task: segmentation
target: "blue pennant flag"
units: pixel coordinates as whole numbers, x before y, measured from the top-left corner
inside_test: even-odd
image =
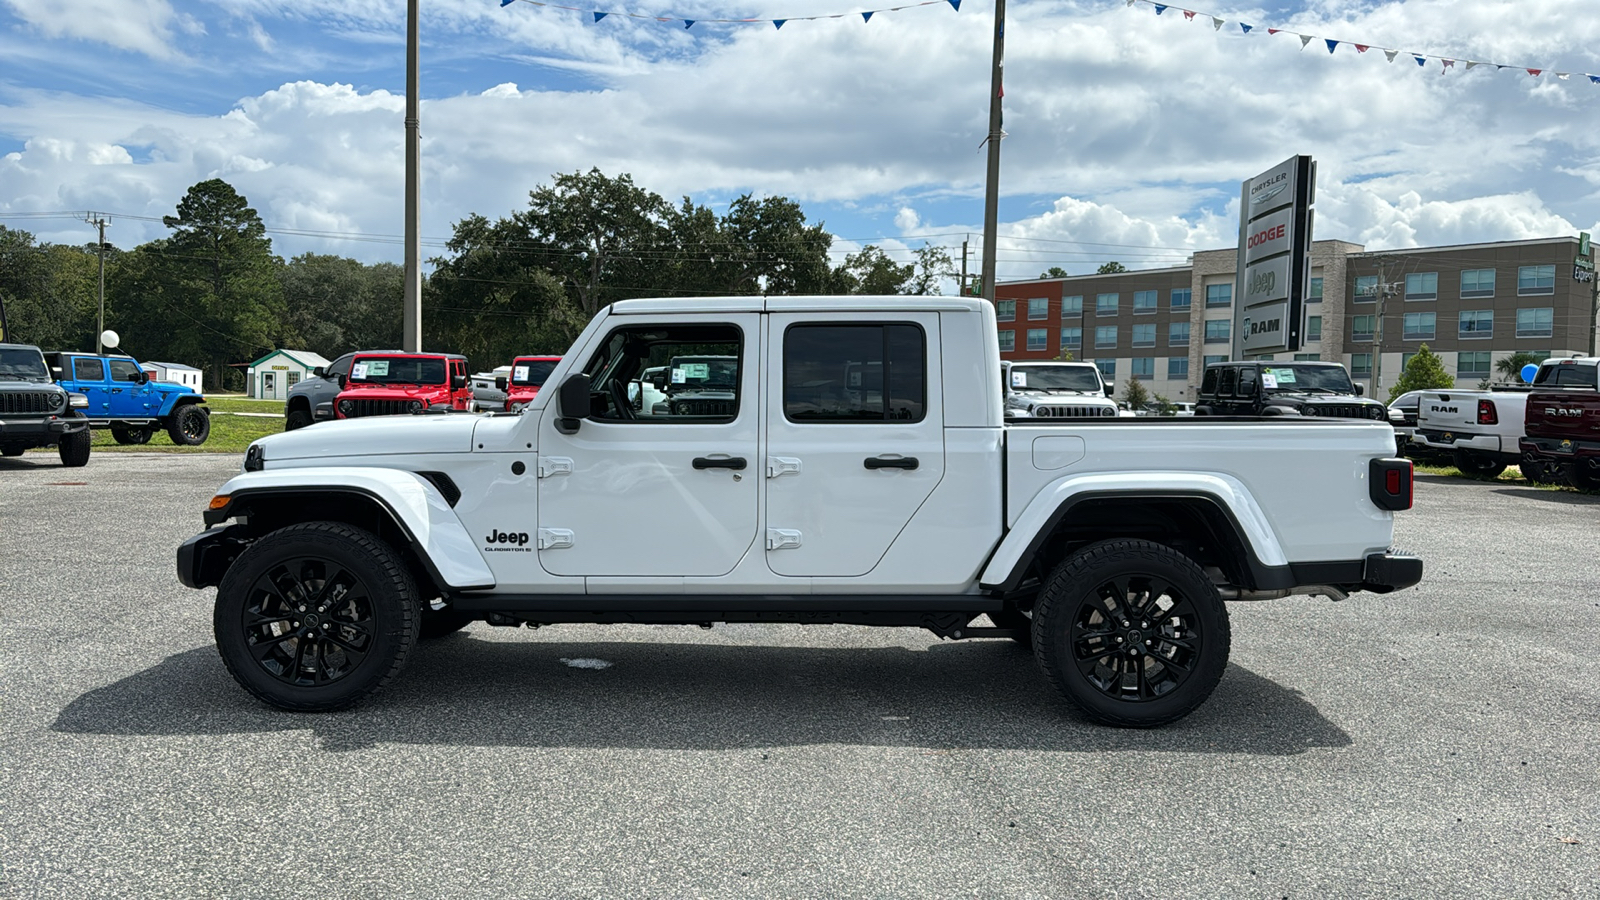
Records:
[[[948,0],[956,12],[960,10],[960,4],[961,0]]]
[[[778,19],[772,21],[776,29],[780,29],[786,23],[787,19]]]
[[[1600,76],[1588,75],[1588,79],[1595,84],[1600,84]]]
[[[874,12],[868,11],[861,13],[863,17],[864,22],[869,22]]]
[[[1332,39],[1325,39],[1326,44],[1331,55],[1335,50],[1335,49],[1339,42],[1339,41]]]
[[[695,20],[684,20],[684,26],[686,30],[690,28],[695,22]]]
[[[1155,4],[1154,6],[1156,14],[1159,16],[1168,8],[1166,5],[1159,4]]]
[[[593,13],[593,19],[595,23],[597,23],[610,14],[606,12],[597,12],[599,11]]]
[[[511,4],[515,0],[501,0],[500,6],[503,8]]]
[[[1249,25],[1250,24],[1239,23],[1243,33],[1248,34],[1252,30],[1253,26]]]
[[[1425,67],[1426,61],[1424,57],[1414,55],[1415,60],[1420,67]]]

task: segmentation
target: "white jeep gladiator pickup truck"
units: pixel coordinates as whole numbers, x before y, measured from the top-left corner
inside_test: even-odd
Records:
[[[243,472],[221,487],[204,515],[209,528],[177,549],[178,577],[191,588],[217,586],[213,628],[222,660],[241,685],[264,702],[295,711],[347,707],[395,677],[417,640],[484,619],[491,624],[779,622],[923,627],[944,638],[1003,637],[1029,642],[1048,679],[1095,722],[1152,727],[1178,719],[1202,704],[1223,675],[1231,642],[1225,601],[1392,591],[1420,580],[1422,560],[1391,550],[1393,512],[1411,506],[1411,463],[1397,459],[1388,423],[1339,419],[1085,418],[1004,424],[994,310],[985,301],[930,297],[740,297],[616,302],[592,320],[539,393],[520,414],[364,418],[263,438],[247,449]],[[688,355],[733,358],[727,403],[675,413],[642,416],[627,388],[642,372]],[[873,391],[851,377],[874,370]]]

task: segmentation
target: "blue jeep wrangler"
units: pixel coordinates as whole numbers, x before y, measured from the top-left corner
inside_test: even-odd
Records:
[[[57,382],[65,389],[88,396],[88,406],[81,411],[88,417],[93,428],[109,428],[119,444],[146,444],[157,427],[164,428],[175,445],[192,446],[204,443],[210,433],[209,415],[202,396],[189,387],[152,380],[132,357],[63,351],[45,355]]]

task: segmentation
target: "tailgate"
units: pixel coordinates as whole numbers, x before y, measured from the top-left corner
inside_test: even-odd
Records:
[[[1600,440],[1600,394],[1592,390],[1572,389],[1568,390],[1539,390],[1529,396],[1525,416],[1526,434],[1530,437],[1546,437],[1593,441]]]
[[[1424,392],[1420,397],[1416,429],[1431,432],[1466,433],[1478,433],[1484,430],[1478,424],[1478,404],[1480,399],[1492,399],[1488,394],[1480,392]]]

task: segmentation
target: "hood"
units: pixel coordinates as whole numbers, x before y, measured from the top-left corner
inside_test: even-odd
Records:
[[[375,399],[372,395],[377,394],[404,398],[419,397],[449,390],[446,385],[385,384],[366,384],[353,382],[348,384],[341,394],[358,394],[367,399]]]
[[[266,437],[257,441],[269,465],[279,460],[399,454],[470,452],[473,446],[472,437],[474,429],[481,420],[477,415],[456,413],[426,415],[386,416],[326,421],[307,427]]]

